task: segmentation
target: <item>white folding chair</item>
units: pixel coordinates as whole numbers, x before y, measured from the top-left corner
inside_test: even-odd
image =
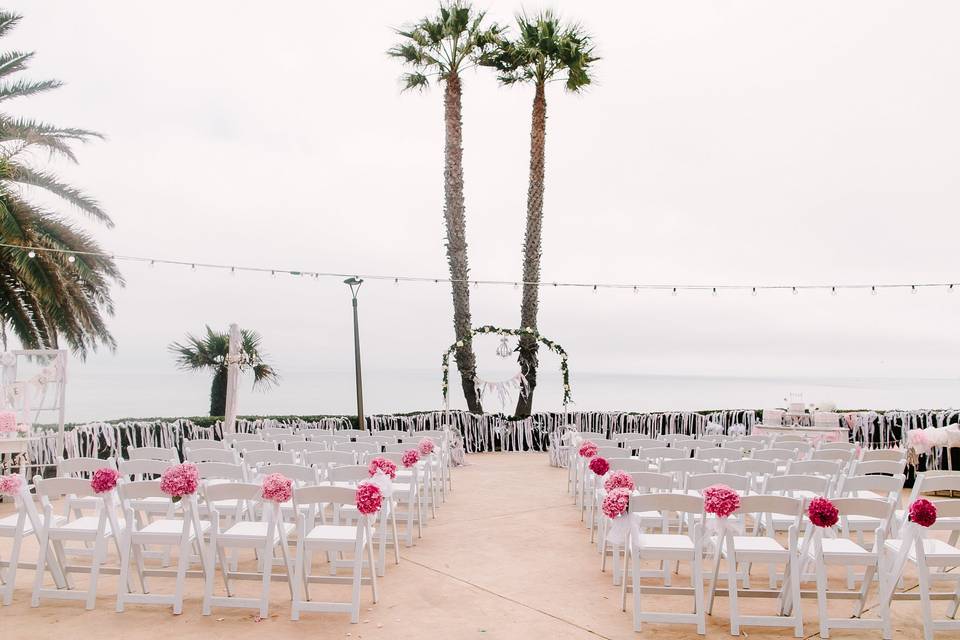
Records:
[[[13,496],[15,513],[0,518],[0,538],[12,538],[12,544],[9,559],[5,561],[0,560],[0,580],[3,584],[2,597],[3,605],[11,605],[15,587],[17,570],[21,568],[36,570],[36,564],[19,561],[24,536],[32,535],[39,540],[39,534],[42,527],[42,521],[29,492],[27,481],[24,477],[19,493]],[[47,564],[56,585],[61,589],[68,588],[59,562],[56,557],[50,557]],[[62,522],[64,518],[53,515],[55,521]]]
[[[817,450],[824,450],[841,451],[855,453],[856,449],[856,445],[849,442],[832,442],[828,443],[821,443],[817,448]]]
[[[295,488],[319,485],[321,480],[319,470],[315,467],[306,465],[286,463],[270,463],[264,462],[249,470],[249,478],[253,481],[260,481],[269,474],[279,473],[291,480]],[[292,500],[280,504],[283,521],[296,522],[296,514]]]
[[[333,450],[334,445],[343,443],[350,442],[350,438],[348,436],[326,435],[314,435],[309,442],[325,444],[328,450]]]
[[[364,461],[382,452],[382,446],[378,443],[352,442],[347,442],[343,443],[338,443],[334,445],[334,451],[343,451],[355,453],[360,460]]]
[[[740,626],[794,627],[794,637],[803,637],[803,627],[801,606],[799,548],[798,541],[804,502],[800,499],[774,495],[753,495],[741,497],[740,508],[730,517],[752,515],[758,518],[763,514],[777,514],[793,521],[788,530],[786,548],[774,536],[736,535],[728,529],[717,543],[719,551],[714,557],[714,565],[707,608],[707,613],[712,613],[718,579],[726,579],[728,587],[726,592],[729,599],[730,635],[740,635]],[[783,591],[759,591],[751,589],[746,595],[779,598],[787,594],[792,603],[791,612],[785,615],[783,606],[779,615],[740,615],[738,603],[739,590],[738,567],[742,563],[747,565],[743,586],[749,590],[748,575],[752,563],[762,563],[770,565],[783,565],[785,574],[789,582]],[[726,559],[727,569],[725,576],[720,576],[720,565],[722,557]]]
[[[387,546],[392,542],[394,549],[394,556],[395,564],[399,564],[400,560],[399,549],[399,540],[396,521],[396,509],[393,496],[385,497],[386,508],[381,508],[374,532],[378,540],[378,550],[376,571],[379,576],[385,575],[386,555]],[[355,488],[359,483],[369,481],[370,477],[367,465],[331,467],[328,478],[331,485],[351,488]],[[354,506],[345,505],[341,508],[340,515],[350,521],[356,521],[360,516],[359,512]],[[335,571],[339,563],[332,560],[330,564],[331,571]],[[392,540],[388,536],[388,529],[392,531]],[[391,482],[392,487],[399,483]]]
[[[341,523],[340,512],[346,506],[354,507],[356,490],[343,487],[319,486],[294,489],[294,503],[298,512],[296,553],[291,610],[291,620],[299,620],[301,611],[334,612],[348,612],[354,625],[359,622],[361,584],[371,584],[373,604],[378,600],[372,530],[369,516],[357,515],[355,525]],[[325,552],[328,557],[353,552],[352,577],[330,575],[315,575],[312,570],[313,552]],[[317,602],[309,599],[309,583],[329,582],[342,583],[346,581],[353,585],[351,602]],[[330,505],[333,513],[333,523],[314,524],[326,505]],[[368,578],[363,577],[364,557],[370,569]],[[306,515],[301,511],[304,506],[308,509]]]
[[[295,454],[291,451],[267,450],[252,451],[244,449],[241,454],[242,462],[247,466],[248,472],[248,477],[250,477],[249,472],[253,470],[260,464],[296,464],[297,460]]]
[[[397,464],[397,474],[393,489],[393,496],[398,504],[404,504],[404,510],[399,514],[400,520],[405,523],[405,543],[407,547],[413,546],[414,542],[413,524],[417,524],[417,537],[422,539],[423,513],[423,501],[422,496],[429,491],[430,483],[430,465],[420,461],[409,468],[403,468],[403,453],[384,453],[380,456]]]
[[[180,510],[181,506],[179,502],[175,503],[167,496],[161,495],[130,499],[127,505],[132,513],[133,521],[127,521],[127,525],[131,527],[135,525],[139,528],[144,527],[157,518],[169,519],[174,517],[175,512]],[[165,470],[177,463],[167,460],[143,459],[135,460],[119,460],[119,470],[122,484],[131,480],[140,481],[158,479]],[[153,551],[145,551],[145,557],[161,557],[164,567],[169,566],[170,554],[170,546],[165,546],[159,554]]]
[[[904,474],[906,466],[906,460],[902,458],[898,460],[882,460],[882,459],[866,461],[860,460],[855,460],[851,463],[849,475],[854,476],[879,474],[895,476]]]
[[[868,550],[846,537],[828,538],[821,527],[808,526],[804,538],[800,538],[801,554],[805,561],[812,561],[815,565],[820,636],[827,639],[832,628],[859,629],[881,629],[883,640],[892,640],[892,627],[888,601],[881,598],[879,606],[879,618],[861,619],[869,588],[876,574],[879,579],[880,593],[888,593],[888,580],[895,579],[882,569],[881,552],[884,548],[886,524],[893,512],[893,502],[863,498],[836,498],[832,500],[841,518],[866,517],[875,518],[883,524],[876,529],[873,550]],[[831,566],[840,566],[848,569],[854,567],[865,567],[865,574],[860,591],[836,591],[829,588],[826,568]],[[827,601],[832,598],[848,599],[852,597],[856,599],[852,617],[830,618]]]
[[[87,611],[94,608],[99,577],[100,573],[119,573],[102,567],[107,558],[107,540],[112,539],[120,552],[119,536],[123,535],[124,527],[117,518],[113,506],[113,491],[99,495],[95,493],[88,480],[79,478],[55,478],[45,479],[35,475],[34,485],[43,507],[39,540],[39,555],[32,595],[31,606],[38,607],[42,599],[84,600]],[[44,578],[50,546],[52,546],[58,562],[66,577],[71,573],[90,573],[88,590],[44,588]],[[62,520],[54,519],[51,499],[68,496],[95,499],[103,501],[95,516],[80,516],[72,519],[68,516]],[[64,544],[68,541],[92,543],[91,565],[87,567],[66,564]]]
[[[696,451],[696,459],[708,460],[712,462],[716,471],[722,467],[724,462],[734,460],[742,460],[744,457],[744,452],[738,449],[728,448],[701,448]]]
[[[226,438],[230,445],[237,448],[239,443],[254,442],[258,442],[263,440],[261,433],[236,433]]]
[[[626,612],[627,588],[628,582],[632,582],[634,631],[640,632],[643,621],[676,624],[695,624],[699,635],[705,635],[705,610],[702,565],[704,552],[703,501],[702,497],[671,493],[653,493],[632,496],[630,502],[630,514],[657,511],[665,515],[671,512],[680,513],[682,518],[691,517],[698,521],[691,527],[690,534],[650,533],[636,533],[632,527],[627,539],[628,551],[625,555],[623,576],[628,575],[628,570],[632,567],[631,581],[624,579],[621,586],[621,608]],[[688,562],[691,567],[695,613],[663,612],[649,612],[641,608],[641,594],[644,589],[640,584],[641,570],[640,563],[649,560],[668,562]],[[654,588],[657,593],[689,594],[692,589],[665,586]]]
[[[306,452],[304,455],[304,462],[309,465],[315,466],[320,472],[321,476],[321,480],[327,480],[331,469],[337,466],[352,466],[357,464],[357,455],[352,451],[321,451],[317,452]]]
[[[830,479],[830,486],[825,494],[818,494],[823,496],[833,495],[838,487],[839,480],[843,470],[842,464],[834,460],[803,460],[799,461],[790,461],[787,466],[785,472],[788,475],[800,476],[805,475],[817,475],[826,477]],[[811,498],[816,496],[801,494],[801,497]]]
[[[234,442],[234,450],[238,452],[243,451],[278,451],[278,443],[272,440],[246,440],[242,441]],[[305,444],[304,440],[301,444]]]
[[[778,467],[777,463],[773,461],[753,459],[740,459],[738,460],[728,460],[724,462],[721,468],[721,472],[742,475],[749,475],[753,482],[752,490],[758,493],[763,486],[767,478],[778,473]]]
[[[623,448],[632,452],[644,449],[663,447],[663,442],[652,438],[632,438],[623,441]]]
[[[281,443],[281,450],[293,452],[301,456],[306,452],[310,452],[325,451],[329,449],[325,442],[307,441],[303,442],[293,441]]]
[[[960,548],[938,538],[925,535],[920,536],[914,535],[906,539],[887,539],[884,544],[886,553],[885,569],[891,572],[891,578],[887,585],[889,589],[902,577],[904,566],[908,562],[915,567],[919,580],[919,592],[925,640],[933,640],[935,631],[960,631],[960,620],[956,619],[960,602],[960,578],[947,570],[960,566]],[[934,500],[933,504],[937,510],[937,523],[943,521],[955,531],[960,531],[960,500]],[[932,602],[935,598],[949,600],[945,617],[934,618]],[[935,592],[931,590],[932,582],[945,581],[953,583],[954,593]],[[889,602],[889,598],[884,594],[880,596]],[[912,595],[898,594],[906,599]],[[905,544],[910,545],[907,549],[902,548]],[[931,568],[940,569],[932,572]]]
[[[906,504],[911,504],[924,494],[942,492],[960,492],[960,475],[953,472],[928,472],[917,473],[912,491]],[[960,517],[938,515],[937,521],[929,528],[933,530],[940,530],[949,531],[948,543],[953,546],[957,546],[960,541]],[[898,530],[906,523],[908,514],[906,510],[896,510],[894,523]]]
[[[898,461],[905,458],[906,452],[902,449],[861,449],[860,461],[864,462],[868,462],[880,460],[887,460]]]
[[[261,498],[262,486],[258,484],[244,483],[224,483],[204,486],[205,499],[211,515],[211,521],[206,566],[210,568],[206,575],[203,603],[203,615],[210,615],[213,606],[258,609],[260,618],[266,618],[269,613],[269,594],[271,580],[275,577],[272,572],[274,551],[278,546],[287,572],[285,578],[293,596],[293,567],[289,556],[287,540],[295,525],[283,521],[278,504]],[[262,503],[263,519],[255,521],[236,521],[222,531],[217,505],[234,501],[246,504],[249,511],[254,511],[254,505]],[[259,564],[262,568],[261,574],[233,572],[226,559],[226,550],[254,549],[261,560]],[[241,598],[233,596],[230,584],[230,578],[261,580],[261,594],[259,598]],[[214,570],[219,557],[227,596],[215,596],[213,592]]]
[[[226,449],[230,448],[229,442],[225,440],[217,440],[209,438],[188,439],[184,438],[182,442],[182,448],[185,449],[189,448],[194,449]]]
[[[124,483],[118,486],[120,500],[128,527],[122,537],[120,560],[120,578],[117,595],[116,612],[122,612],[127,603],[171,605],[174,614],[181,614],[185,582],[193,552],[199,556],[202,570],[193,575],[204,576],[209,569],[202,547],[204,536],[210,528],[210,522],[200,521],[197,515],[196,498],[192,495],[183,497],[178,503],[182,518],[169,517],[153,520],[141,526],[135,517],[135,504],[164,498],[173,505],[171,498],[162,492],[159,480],[143,480]],[[176,570],[146,568],[144,561],[148,545],[180,549]],[[146,580],[147,576],[175,578],[175,591],[171,594],[159,594],[149,591]],[[131,555],[136,563],[143,593],[133,593],[129,587],[129,570]]]
[[[702,474],[711,473],[715,470],[712,462],[708,460],[704,460],[688,458],[682,458],[678,459],[662,459],[659,464],[658,471],[672,475],[674,479],[674,490],[681,491],[687,488],[687,478],[693,474]]]
[[[669,474],[644,471],[630,473],[636,491],[640,493],[669,492],[675,487],[674,478]],[[612,555],[613,577],[613,585],[620,585],[623,578],[622,573],[623,566],[620,556],[624,546],[607,540],[608,518],[602,517],[599,536],[601,559],[601,572],[605,572],[608,544]],[[668,531],[669,516],[657,511],[630,514],[637,520],[638,525],[642,530],[651,529],[658,529],[664,533]],[[662,575],[666,586],[670,586],[670,573],[669,568],[665,568],[657,575]],[[652,575],[649,571],[641,575]]]

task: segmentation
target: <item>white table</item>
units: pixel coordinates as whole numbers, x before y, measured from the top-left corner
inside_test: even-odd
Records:
[[[815,446],[822,442],[828,443],[833,442],[849,442],[850,433],[846,427],[798,427],[755,424],[750,432],[754,435],[798,435],[803,437],[811,444]]]

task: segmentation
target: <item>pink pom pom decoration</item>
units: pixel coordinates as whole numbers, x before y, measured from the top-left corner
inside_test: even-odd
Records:
[[[617,488],[609,492],[602,502],[602,510],[605,515],[611,519],[618,517],[628,511],[629,507],[631,491],[624,488]]]
[[[598,450],[597,445],[590,441],[586,441],[580,446],[579,453],[580,456],[586,458],[591,458],[596,455]]]
[[[374,476],[378,470],[381,471],[392,479],[395,479],[396,475],[397,467],[395,463],[384,458],[376,457],[370,461],[368,468],[368,472],[370,476]]]
[[[96,470],[92,475],[90,482],[91,487],[97,494],[108,492],[112,490],[116,487],[120,475],[118,471],[114,469],[105,467]]]
[[[0,433],[13,433],[17,431],[16,415],[14,412],[4,411],[0,413]]]
[[[808,507],[808,517],[812,524],[819,527],[826,528],[834,526],[838,522],[839,516],[838,510],[832,502],[824,497],[815,497],[810,503]]]
[[[12,496],[16,496],[20,494],[23,484],[23,479],[21,475],[13,474],[9,475],[0,476],[0,495]]]
[[[356,492],[356,505],[359,512],[364,515],[371,515],[376,513],[380,510],[383,499],[382,491],[375,485],[369,482],[365,482],[358,485]]]
[[[292,489],[292,480],[279,473],[273,473],[266,476],[263,481],[261,495],[263,499],[279,503],[284,503],[291,500],[293,492]]]
[[[402,457],[402,463],[405,468],[410,468],[418,462],[420,458],[418,450],[412,449],[405,452]]]
[[[599,456],[595,456],[590,459],[589,467],[592,472],[599,476],[605,475],[609,470],[610,466],[608,461],[604,458]]]
[[[635,488],[635,485],[630,474],[622,470],[618,470],[611,473],[604,483],[604,489],[608,492],[621,488],[631,491]]]
[[[195,465],[191,463],[185,463],[174,465],[165,470],[161,476],[160,485],[160,490],[164,493],[171,496],[175,501],[185,496],[194,494],[198,488],[199,482],[199,474]]]
[[[424,456],[427,456],[433,453],[435,446],[432,440],[428,438],[423,438],[420,442],[418,446],[419,453]]]
[[[740,506],[740,496],[728,486],[724,485],[713,485],[703,489],[702,494],[704,498],[704,510],[708,513],[713,514],[720,518],[726,518],[736,511]]]
[[[924,527],[930,527],[937,521],[937,510],[935,505],[930,501],[924,498],[919,498],[910,504],[908,514],[909,521]]]

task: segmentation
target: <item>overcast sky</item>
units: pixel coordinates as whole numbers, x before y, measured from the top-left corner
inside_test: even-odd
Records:
[[[955,248],[960,227],[960,88],[958,84],[960,4],[951,1],[699,2],[567,2],[551,5],[593,33],[601,56],[590,91],[578,96],[549,87],[543,280],[673,284],[807,284],[960,281]],[[57,165],[58,172],[98,196],[118,225],[114,231],[92,227],[104,247],[121,254],[309,270],[446,276],[442,214],[442,92],[400,93],[400,65],[383,53],[397,40],[391,30],[435,10],[434,1],[321,2],[139,2],[61,0],[5,3],[25,20],[1,45],[38,51],[30,76],[62,78],[65,89],[3,107],[54,122],[104,131],[109,140],[80,149],[80,166]],[[566,347],[575,379],[578,372],[653,374],[958,377],[960,292],[827,293],[685,294],[543,290],[540,330]],[[262,332],[266,347],[287,382],[308,371],[353,371],[349,295],[342,283],[121,263],[127,286],[115,291],[117,314],[110,324],[120,348],[71,365],[74,377],[173,372],[166,344],[188,332],[235,322]],[[515,279],[520,277],[532,88],[499,88],[490,73],[469,73],[464,80],[464,137],[469,256],[473,277]],[[367,283],[360,294],[364,365],[372,373],[413,369],[439,374],[439,356],[453,338],[449,289],[445,285]],[[474,324],[518,325],[520,291],[486,286],[472,291]],[[493,20],[509,23],[520,4],[512,0],[483,2]],[[203,411],[207,391],[201,383],[195,396],[170,402],[176,412]],[[481,370],[500,368],[492,343],[478,347]],[[322,411],[331,406],[320,391],[295,409]],[[426,375],[431,395],[439,383]]]

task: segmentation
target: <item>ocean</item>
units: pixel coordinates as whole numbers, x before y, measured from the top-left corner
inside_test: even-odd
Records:
[[[783,406],[790,394],[801,394],[806,404],[830,402],[845,409],[946,409],[960,405],[960,379],[806,377],[733,377],[682,375],[635,375],[571,372],[572,410],[649,411],[759,408]],[[67,387],[66,414],[69,423],[121,418],[170,417],[206,415],[209,404],[210,377],[200,373],[85,370],[82,366],[71,369]],[[263,391],[252,391],[249,378],[240,384],[239,412],[243,415],[353,414],[357,411],[353,370],[331,371],[285,371],[279,385]],[[364,405],[366,414],[442,409],[441,378],[437,371],[395,369],[364,371]],[[559,372],[543,371],[540,376],[535,397],[535,410],[563,410]],[[451,408],[465,408],[458,382],[451,374]],[[513,403],[503,407],[496,397],[487,397],[483,406],[487,411],[512,413]],[[56,420],[54,415],[40,416],[41,423]]]

